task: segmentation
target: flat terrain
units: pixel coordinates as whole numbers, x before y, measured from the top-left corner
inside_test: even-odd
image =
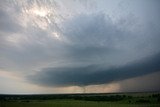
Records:
[[[63,94],[45,95],[0,95],[0,107],[160,107],[160,94],[158,93],[119,93],[107,94],[103,93],[105,94]]]

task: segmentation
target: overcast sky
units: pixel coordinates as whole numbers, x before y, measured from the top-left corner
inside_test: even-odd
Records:
[[[103,92],[114,92],[137,91],[160,91],[159,80],[160,82],[160,12],[160,0],[66,0],[0,0],[0,88],[0,93],[14,93],[18,94],[37,93],[60,93]]]

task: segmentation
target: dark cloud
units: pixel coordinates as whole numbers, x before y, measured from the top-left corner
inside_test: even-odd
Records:
[[[137,29],[141,29],[137,24],[134,18],[131,20],[123,19],[124,24],[118,23],[113,23],[115,22],[108,17],[110,16],[108,16],[103,13],[95,13],[93,14],[88,14],[90,15],[82,14],[78,15],[71,19],[72,20],[67,20],[63,27],[64,27],[63,31],[68,40],[72,43],[66,47],[67,51],[68,51],[69,55],[66,56],[73,60],[77,62],[83,61],[83,63],[88,62],[91,64],[97,64],[106,63],[106,65],[117,65],[122,64],[121,60],[123,60],[123,63],[127,63],[127,62],[139,59],[146,56],[151,55],[160,51],[158,47],[156,46],[159,46],[159,42],[155,42],[160,40],[158,34],[157,36],[158,31],[153,30],[154,23],[151,30],[151,28],[145,29],[145,31],[138,32],[140,31],[138,30],[133,31],[135,32],[130,31],[134,25]],[[155,33],[151,32],[153,31],[157,32]],[[153,34],[152,36],[150,35]]]
[[[64,29],[63,31],[65,35],[69,40],[73,42],[74,45],[86,46],[105,46],[107,47],[114,46],[116,41],[114,40],[117,39],[124,38],[128,32],[124,31],[123,32],[117,28],[117,25],[114,25],[113,21],[106,15],[105,14],[101,12],[102,13],[88,14],[90,15],[82,14],[78,15],[71,19],[72,20],[67,20],[65,24],[64,22]],[[116,34],[120,33],[119,34],[119,35]],[[114,34],[114,38],[113,36]]]
[[[145,59],[141,60],[128,64],[124,66],[110,67],[112,68],[107,69],[103,66],[93,65],[84,67],[80,67],[60,68],[46,68],[39,72],[34,75],[28,76],[28,80],[36,84],[38,84],[46,86],[70,86],[74,85],[79,86],[93,85],[109,83],[114,81],[118,81],[134,77],[140,76],[154,72],[156,72],[160,70],[160,54],[158,54]]]

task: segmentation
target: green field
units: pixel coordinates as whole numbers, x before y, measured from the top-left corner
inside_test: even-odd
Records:
[[[124,94],[69,94],[51,95],[0,95],[0,107],[160,107],[160,94],[150,93],[132,93],[126,94],[122,93]]]
[[[59,101],[54,100],[52,101],[43,101],[45,102],[38,101],[34,101],[27,103],[29,102],[9,102],[1,103],[0,107],[160,107],[160,104],[127,104],[123,103],[111,102],[100,102],[84,101],[68,100],[59,100]]]
[[[68,100],[59,100],[59,101],[54,100],[52,101],[42,101],[44,102],[39,101],[25,102],[9,102],[5,103],[7,102],[1,104],[0,106],[3,107],[160,107],[160,104],[127,104],[123,103],[111,102],[100,102],[84,101]]]

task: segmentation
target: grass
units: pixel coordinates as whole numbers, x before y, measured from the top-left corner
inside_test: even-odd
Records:
[[[72,94],[64,95],[19,95],[0,95],[0,107],[160,107],[160,103],[159,98],[160,98],[160,94],[149,93],[144,94],[140,93],[133,94],[135,93],[130,94],[126,94],[125,93],[121,94],[82,94],[76,95]],[[119,97],[118,99],[116,98]]]
[[[0,107],[160,107],[160,104],[150,103],[152,104],[133,104],[118,102],[103,102],[91,101],[87,101],[71,100],[66,100],[62,99],[64,100],[51,100],[47,101],[49,100],[43,101],[33,101],[25,102],[21,101],[9,102],[1,102]]]

